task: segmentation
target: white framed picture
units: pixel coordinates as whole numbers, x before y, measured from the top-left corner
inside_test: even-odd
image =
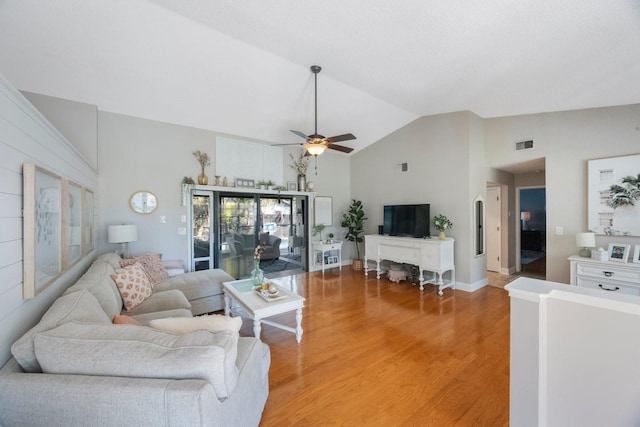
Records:
[[[297,182],[295,181],[291,181],[287,182],[287,190],[290,191],[298,191],[297,184]]]
[[[633,259],[631,260],[635,263],[640,263],[640,245],[635,245],[634,250]]]
[[[612,261],[623,262],[627,262],[630,250],[630,244],[610,243],[608,248],[609,258]]]

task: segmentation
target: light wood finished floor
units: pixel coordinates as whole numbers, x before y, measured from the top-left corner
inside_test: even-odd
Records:
[[[260,426],[508,426],[509,388],[509,299],[506,290],[488,286],[473,293],[448,289],[440,298],[435,287],[429,285],[422,294],[416,286],[402,282],[398,284],[370,275],[367,280],[362,273],[344,267],[341,274],[335,269],[325,273],[307,273],[279,279],[306,298],[303,322],[304,333],[301,344],[297,344],[293,334],[263,324],[261,339],[271,347],[270,392]],[[278,321],[294,327],[295,321],[292,312],[277,316]],[[245,320],[240,334],[252,335],[252,322]]]

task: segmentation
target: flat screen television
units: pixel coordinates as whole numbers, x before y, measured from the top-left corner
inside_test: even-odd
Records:
[[[384,205],[383,229],[383,233],[393,236],[407,236],[419,238],[423,238],[430,237],[430,204],[413,204],[409,205]]]

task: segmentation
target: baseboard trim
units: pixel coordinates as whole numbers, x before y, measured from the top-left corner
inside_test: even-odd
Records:
[[[488,278],[484,278],[471,284],[461,282],[457,281],[456,284],[456,290],[461,290],[467,292],[474,292],[488,285]]]

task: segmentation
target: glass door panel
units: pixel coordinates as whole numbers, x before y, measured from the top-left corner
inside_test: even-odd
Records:
[[[263,244],[269,239],[266,234],[280,238],[279,242],[271,238],[270,243],[278,242],[277,247],[268,247],[266,253],[268,258],[272,259],[279,258],[280,254],[286,254],[289,247],[289,240],[292,230],[292,214],[292,198],[260,197],[260,220],[261,228],[260,243]]]
[[[193,260],[192,271],[204,270],[214,268],[213,261],[213,256],[212,225],[213,224],[211,214],[213,210],[212,199],[212,195],[206,193],[200,194],[194,193],[192,197],[192,216],[193,231],[192,229],[193,244],[192,248]]]
[[[253,260],[254,250],[257,244],[256,237],[256,216],[257,208],[254,196],[244,197],[225,195],[220,195],[219,212],[219,235],[218,266],[234,277],[239,278],[248,277],[253,267]]]

